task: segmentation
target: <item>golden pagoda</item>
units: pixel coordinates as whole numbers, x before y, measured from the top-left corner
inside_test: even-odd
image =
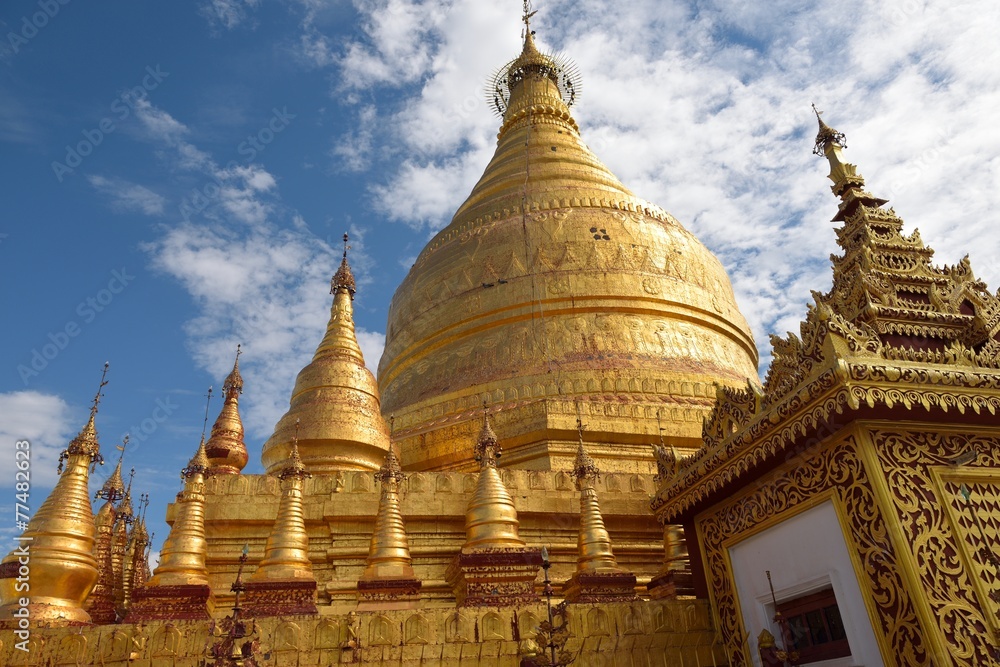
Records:
[[[241,345],[237,345],[237,351],[232,371],[225,380],[223,386],[223,406],[212,428],[210,437],[206,445],[206,452],[209,462],[208,475],[239,474],[245,466],[249,457],[244,440],[244,430],[238,407],[239,396],[242,394],[244,382],[239,370],[239,357],[241,353]]]
[[[248,474],[239,410],[239,347],[217,423],[182,473],[183,488],[167,511],[170,532],[153,575],[145,582],[144,511],[132,512],[130,485],[120,502],[90,513],[87,467],[98,457],[94,415],[67,451],[70,465],[24,535],[44,598],[33,596],[21,628],[17,552],[0,565],[0,664],[61,665],[420,665],[437,666],[855,664],[912,666],[993,664],[1000,653],[1000,593],[996,585],[1000,523],[1000,302],[973,273],[968,259],[946,268],[931,265],[932,253],[845,159],[846,138],[820,118],[815,150],[829,162],[841,254],[833,257],[833,287],[809,308],[799,333],[771,339],[775,356],[763,385],[757,380],[754,343],[720,262],[670,215],[633,195],[587,148],[570,111],[580,87],[571,64],[538,50],[525,1],[523,49],[494,79],[489,94],[502,118],[493,159],[450,223],[429,242],[392,299],[378,383],[365,366],[352,321],[357,286],[345,251],[329,287],[333,300],[327,329],[311,361],[298,374],[288,408],[260,452],[265,474]],[[125,620],[85,612],[107,608],[107,569],[123,582],[114,591],[128,608]]]
[[[356,291],[356,282],[347,260],[348,237],[345,233],[342,263],[332,279],[330,291],[334,298],[327,330],[310,364],[299,372],[292,394],[290,409],[279,421],[272,436],[263,447],[262,461],[268,473],[277,474],[285,466],[290,454],[292,434],[299,428],[298,445],[305,468],[312,473],[327,473],[339,470],[378,470],[389,447],[388,429],[380,413],[379,393],[373,376],[366,366],[356,338],[353,317],[353,301]]]
[[[169,533],[161,549],[159,563],[147,582],[131,594],[131,603],[126,620],[130,622],[143,622],[151,620],[185,620],[210,618],[214,607],[214,597],[208,583],[208,571],[206,566],[207,546],[205,531],[205,479],[209,464],[205,448],[205,439],[203,431],[197,451],[188,464],[181,472],[183,486],[174,504],[174,520]]]
[[[475,470],[466,443],[476,436],[479,404],[486,400],[499,411],[497,424],[505,434],[506,465],[541,470],[570,469],[575,456],[575,416],[578,403],[591,425],[588,450],[606,471],[650,472],[654,469],[648,445],[658,409],[669,413],[666,438],[677,447],[698,448],[702,421],[713,405],[716,385],[741,386],[757,377],[757,353],[748,324],[737,308],[729,279],[719,261],[671,215],[631,193],[586,146],[569,109],[577,94],[572,65],[539,53],[528,27],[522,53],[499,72],[490,91],[501,120],[494,157],[450,223],[429,242],[392,298],[378,378],[384,410],[395,415],[403,467],[422,470]]]
[[[281,485],[281,498],[276,519],[266,542],[263,558],[246,586],[246,607],[251,615],[315,614],[316,581],[313,575],[309,553],[309,544],[302,511],[302,492],[304,482],[310,475],[299,457],[297,432],[292,439],[290,456],[287,464],[278,475]]]
[[[576,461],[572,474],[580,491],[580,529],[578,541],[577,570],[565,585],[564,596],[569,602],[631,601],[635,599],[636,576],[624,571],[618,566],[613,550],[613,545],[601,513],[596,486],[600,472],[594,461],[587,453],[584,445],[582,421],[578,418],[577,425],[579,440]]]
[[[91,469],[96,463],[103,463],[95,423],[96,416],[109,365],[105,363],[98,391],[94,397],[87,424],[60,455],[60,476],[55,488],[30,520],[16,541],[18,545],[0,564],[0,627],[18,627],[20,618],[30,618],[32,622],[59,625],[87,624],[92,620],[84,608],[87,597],[98,580],[97,562],[95,556],[96,528],[88,486]]]

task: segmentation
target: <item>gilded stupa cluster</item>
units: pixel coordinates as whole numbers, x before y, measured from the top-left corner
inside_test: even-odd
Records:
[[[31,550],[31,597],[18,591],[19,550],[0,564],[0,664],[230,666],[342,664],[391,665],[782,665],[791,664],[984,665],[1000,657],[999,561],[994,555],[1000,540],[1000,299],[975,278],[969,261],[938,269],[918,233],[902,234],[903,222],[844,157],[845,137],[820,119],[815,151],[829,162],[841,254],[833,257],[833,287],[815,298],[798,334],[771,338],[775,356],[763,385],[758,381],[756,348],[720,262],[669,214],[629,192],[584,144],[570,110],[580,87],[571,67],[537,49],[526,2],[523,48],[492,83],[489,96],[502,118],[493,159],[452,221],[428,243],[392,299],[378,379],[367,369],[354,329],[355,282],[346,245],[331,284],[331,317],[314,357],[297,375],[287,411],[261,449],[262,476],[243,473],[249,457],[239,410],[241,348],[224,386],[222,411],[181,475],[183,486],[166,513],[170,530],[151,574],[144,497],[135,505],[119,460],[91,506],[90,473],[101,458],[95,423],[100,390],[86,425],[65,451],[58,484],[20,537]]]

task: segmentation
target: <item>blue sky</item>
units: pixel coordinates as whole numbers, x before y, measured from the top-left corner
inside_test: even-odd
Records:
[[[11,457],[15,439],[33,440],[36,508],[55,479],[55,457],[84,421],[105,360],[112,364],[97,426],[108,458],[124,433],[131,432],[137,489],[152,494],[149,516],[159,544],[165,534],[164,507],[178,487],[177,473],[197,446],[207,386],[220,387],[239,341],[246,385],[242,409],[251,456],[248,472],[259,472],[259,448],[287,405],[291,383],[318,343],[329,311],[328,281],[337,264],[342,232],[352,232],[352,261],[360,280],[355,317],[368,364],[377,366],[389,299],[419,250],[465,198],[492,153],[498,123],[483,100],[484,81],[519,50],[520,2],[251,0],[71,3],[17,1],[0,6],[0,168],[5,204],[0,225],[0,307],[5,316],[0,361],[0,434]],[[634,192],[669,211],[721,256],[767,364],[767,334],[796,328],[812,289],[827,289],[836,203],[827,188],[825,165],[810,153],[815,127],[810,102],[825,110],[827,122],[848,134],[849,156],[869,181],[949,264],[970,251],[974,270],[995,289],[999,284],[1000,137],[994,119],[1000,104],[1000,57],[993,46],[1000,19],[996,2],[712,2],[557,0],[535,4],[538,43],[577,61],[584,80],[575,113],[586,142]]]

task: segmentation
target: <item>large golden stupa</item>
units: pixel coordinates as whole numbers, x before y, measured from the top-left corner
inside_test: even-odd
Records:
[[[424,249],[392,299],[378,376],[384,414],[393,414],[404,466],[421,470],[474,468],[466,444],[478,430],[477,414],[484,401],[500,411],[496,426],[506,445],[506,465],[537,469],[569,468],[576,453],[574,423],[580,409],[589,418],[594,457],[611,470],[651,471],[651,438],[657,437],[658,417],[667,443],[687,448],[698,447],[702,422],[715,398],[717,385],[742,386],[757,377],[757,354],[749,327],[736,306],[731,284],[720,262],[668,213],[631,193],[585,145],[568,106],[575,94],[566,67],[538,51],[529,31],[521,54],[501,71],[495,103],[502,114],[496,152],[476,186],[450,222]]]
[[[96,497],[105,500],[95,517],[88,489],[92,467],[101,457],[95,420],[100,390],[83,431],[69,443],[58,484],[0,565],[0,664],[126,667],[266,667],[347,664],[418,667],[851,664],[915,666],[995,664],[1000,656],[1000,597],[996,589],[1000,532],[1000,301],[974,275],[969,261],[939,269],[918,233],[902,234],[903,222],[845,158],[846,138],[820,120],[815,152],[827,158],[839,206],[832,289],[809,308],[799,336],[772,339],[775,359],[762,386],[757,380],[755,346],[719,261],[671,216],[632,195],[584,145],[569,110],[577,86],[571,70],[535,48],[526,2],[524,51],[501,71],[490,94],[503,117],[496,153],[455,219],[428,244],[393,298],[378,383],[365,366],[352,321],[356,287],[346,253],[332,281],[330,320],[312,361],[298,374],[287,411],[260,452],[266,475],[246,474],[238,362],[225,382],[225,401],[207,443],[203,434],[166,518],[171,528],[155,571],[148,572],[149,535],[117,468]]]

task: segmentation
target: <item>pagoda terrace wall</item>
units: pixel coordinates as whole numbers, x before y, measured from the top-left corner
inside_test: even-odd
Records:
[[[364,612],[352,617],[343,614],[260,619],[257,624],[262,667],[299,667],[342,664],[441,667],[461,664],[465,667],[517,667],[528,645],[516,638],[527,639],[548,612],[544,604],[514,609],[456,611],[452,609]],[[569,620],[570,637],[566,645],[578,667],[638,665],[664,667],[679,665],[728,665],[718,642],[707,602],[698,600],[675,600],[597,605],[572,605]],[[209,622],[156,622],[145,625],[115,625],[32,629],[29,652],[15,648],[16,639],[10,630],[0,631],[0,663],[9,667],[55,665],[122,667],[196,667],[203,664],[208,648],[219,638],[212,636]],[[357,648],[348,647],[354,625]]]
[[[305,520],[310,539],[309,552],[319,587],[319,604],[333,604],[337,611],[348,611],[356,600],[356,584],[364,568],[379,501],[379,489],[370,472],[345,472],[338,475],[319,476],[306,480],[303,500]],[[423,581],[422,596],[428,604],[455,606],[454,594],[445,582],[445,571],[465,541],[465,511],[478,475],[458,472],[410,472],[402,485],[401,502],[415,574]],[[279,497],[278,479],[264,475],[241,475],[210,478],[206,485],[206,530],[210,581],[221,608],[226,608],[242,547],[249,543],[248,575],[262,558],[265,542],[277,512]],[[548,546],[552,561],[551,578],[558,584],[570,578],[576,566],[579,519],[579,492],[568,472],[501,469],[501,475],[515,502],[520,522],[520,534],[529,546]],[[649,508],[650,495],[655,487],[651,475],[611,473],[601,476],[597,485],[602,510],[620,566],[637,574],[640,590],[663,564],[663,532]],[[172,506],[167,513],[168,522],[172,521]]]

